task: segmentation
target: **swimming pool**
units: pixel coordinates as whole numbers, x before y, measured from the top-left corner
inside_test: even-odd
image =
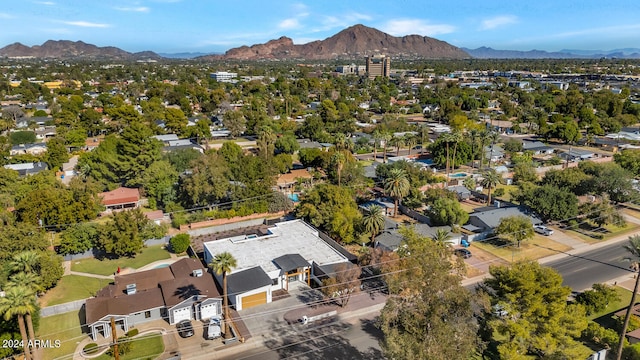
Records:
[[[169,264],[161,264],[154,267],[154,269],[156,269],[168,267],[171,265]]]
[[[468,174],[466,173],[461,172],[461,173],[450,174],[449,177],[452,178],[463,178],[467,177]]]
[[[298,202],[299,200],[298,194],[297,194],[293,193],[295,194],[290,194],[288,195],[289,199],[290,199],[294,202]]]

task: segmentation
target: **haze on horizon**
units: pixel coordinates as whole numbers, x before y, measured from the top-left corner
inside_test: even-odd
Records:
[[[275,0],[271,1],[245,0],[226,2],[203,0],[116,0],[105,2],[66,0],[24,0],[8,2],[0,10],[0,18],[3,28],[0,38],[0,47],[19,42],[28,46],[39,45],[48,40],[79,40],[99,46],[115,46],[130,52],[150,50],[161,53],[196,52],[224,52],[233,47],[262,43],[284,36],[291,37],[296,44],[325,39],[350,26],[361,24],[381,30],[394,36],[417,34],[445,41],[455,46],[473,49],[484,46],[502,50],[532,50],[559,51],[563,49],[605,50],[640,47],[640,8],[634,0],[612,0],[605,2],[595,0],[527,1],[488,0],[472,5],[466,0],[433,1],[417,0],[356,0],[347,2]]]

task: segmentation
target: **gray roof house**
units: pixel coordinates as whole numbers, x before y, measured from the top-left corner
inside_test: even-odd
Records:
[[[531,151],[534,155],[553,154],[555,149],[554,148],[536,140],[523,140],[523,151]]]
[[[111,339],[111,328],[110,322],[113,317],[117,325],[126,332],[132,327],[145,322],[162,319],[174,324],[182,320],[206,320],[215,316],[222,316],[222,299],[211,275],[198,259],[185,258],[175,262],[167,267],[115,276],[114,283],[102,289],[93,298],[87,299],[85,305],[86,323],[94,341],[100,336]]]
[[[19,176],[33,175],[48,169],[47,164],[42,162],[32,163],[10,164],[4,165],[4,168],[14,170],[18,172]]]
[[[460,185],[455,185],[457,186],[451,186],[447,187],[447,190],[456,193],[458,200],[462,200],[469,199],[471,196],[471,191],[464,186]]]
[[[386,251],[396,251],[400,246],[403,239],[399,232],[400,224],[390,219],[386,218],[385,221],[385,228],[375,239],[374,247],[382,249]],[[438,230],[443,230],[448,231],[450,238],[447,242],[453,245],[459,245],[462,239],[462,234],[456,233],[451,233],[451,226],[431,226],[422,223],[418,223],[412,225],[417,233],[422,236],[428,237],[430,238],[434,236]]]
[[[492,233],[501,221],[501,219],[510,216],[514,216],[521,215],[529,218],[533,225],[537,225],[542,223],[542,221],[522,207],[517,207],[494,208],[485,208],[487,211],[475,212],[470,215],[468,223],[463,226],[463,229],[476,233],[471,239],[476,240],[481,239]]]

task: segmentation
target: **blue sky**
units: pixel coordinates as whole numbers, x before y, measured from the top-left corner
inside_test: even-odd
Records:
[[[147,50],[159,52],[223,52],[233,47],[261,43],[286,35],[297,44],[324,39],[351,25],[360,24],[376,28],[395,36],[414,34],[433,37],[459,47],[475,48],[486,45],[495,49],[557,51],[562,49],[605,50],[631,47],[640,48],[640,6],[637,0],[393,0],[337,0],[290,1],[286,0],[101,0],[3,0],[0,9],[0,47],[16,42],[30,46],[41,44],[47,40],[79,40],[100,46],[116,46],[131,52]]]

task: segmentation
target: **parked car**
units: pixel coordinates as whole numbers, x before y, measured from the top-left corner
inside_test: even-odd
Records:
[[[455,255],[464,258],[462,259],[467,259],[471,257],[472,256],[471,252],[467,249],[463,248],[458,248],[460,249],[455,249],[454,252]]]
[[[206,337],[211,340],[214,339],[219,338],[221,335],[221,319],[218,317],[212,317],[209,322],[207,329],[207,333]]]
[[[543,225],[537,225],[533,227],[535,232],[543,235],[548,236],[553,234],[553,230],[552,230],[547,227]]]
[[[194,330],[190,320],[182,320],[176,325],[179,335],[183,338],[185,338],[190,337],[194,335]]]

